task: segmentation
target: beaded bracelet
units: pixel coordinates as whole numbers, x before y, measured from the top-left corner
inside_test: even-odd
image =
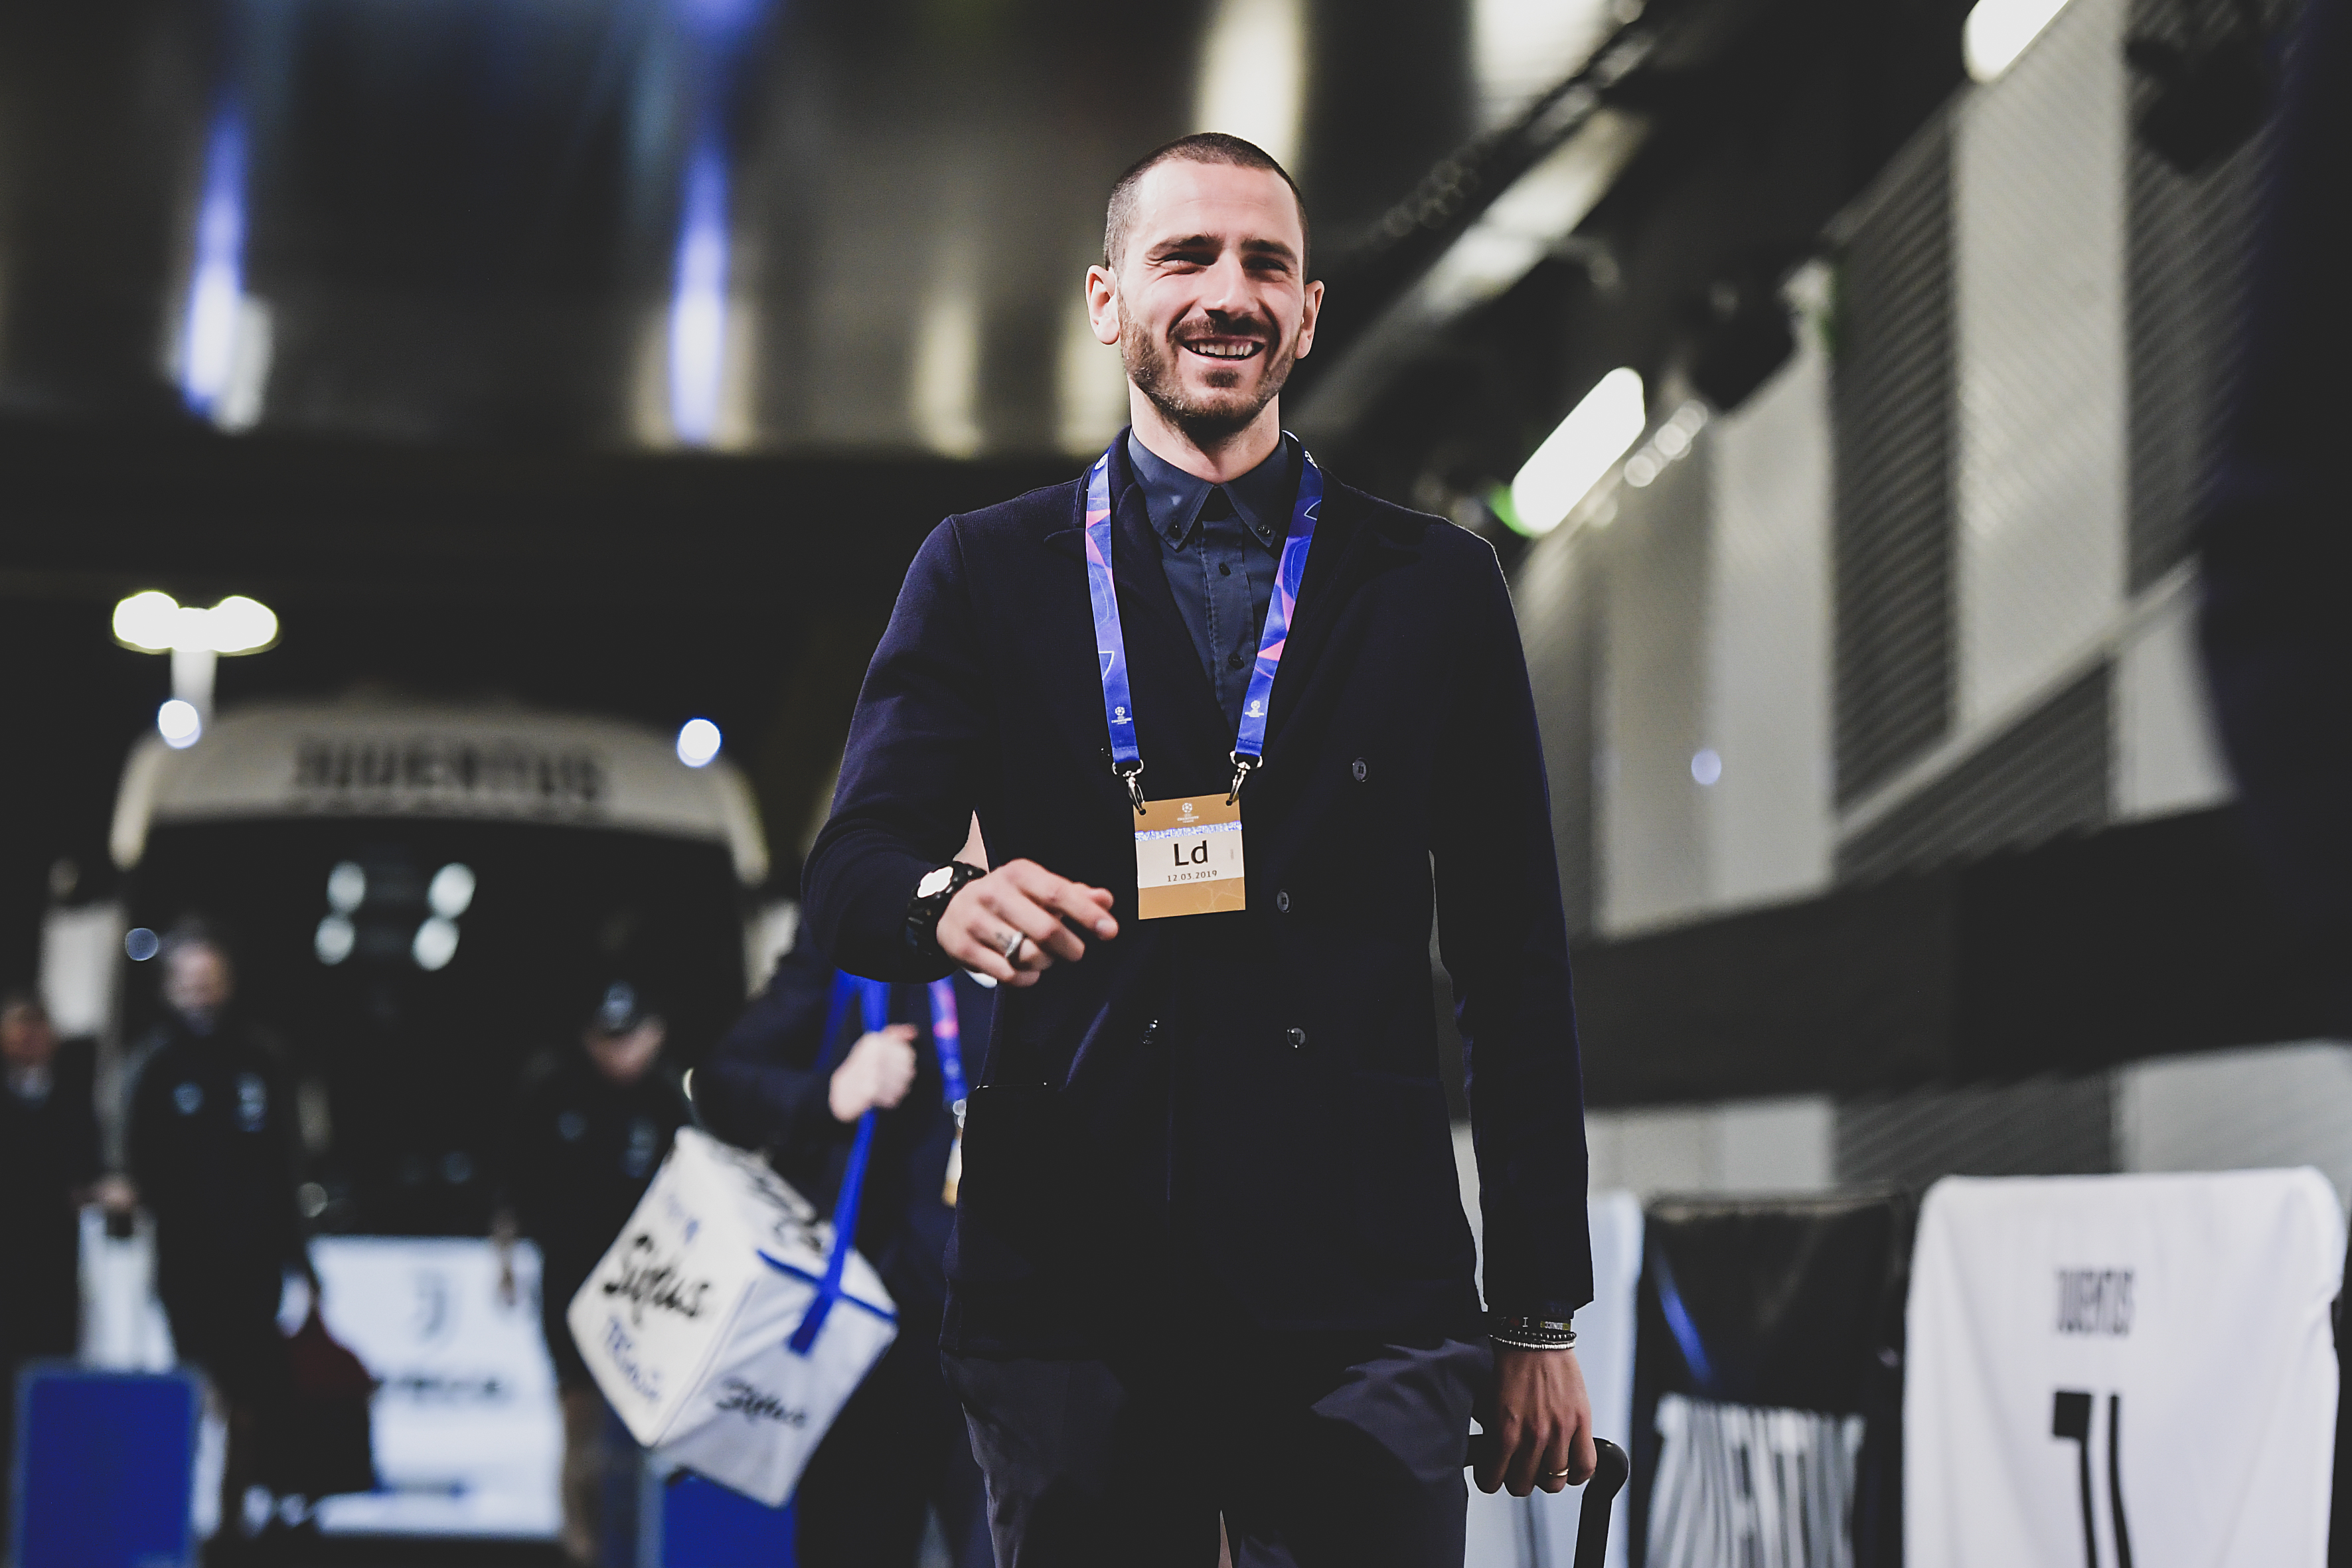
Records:
[[[1489,1338],[1497,1345],[1524,1350],[1561,1350],[1572,1348],[1577,1342],[1577,1332],[1570,1320],[1546,1320],[1532,1316],[1514,1316],[1496,1314],[1490,1317]]]

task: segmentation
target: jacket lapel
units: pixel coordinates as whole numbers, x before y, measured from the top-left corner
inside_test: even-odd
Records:
[[[1324,500],[1276,683],[1268,721],[1267,758],[1272,763],[1292,717],[1301,709],[1331,652],[1332,639],[1349,605],[1366,582],[1391,562],[1410,555],[1410,549],[1386,538],[1370,521],[1370,510],[1360,493],[1332,479],[1326,470]]]

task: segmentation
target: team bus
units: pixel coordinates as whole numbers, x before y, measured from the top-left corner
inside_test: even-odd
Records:
[[[225,712],[185,750],[147,736],[127,759],[110,843],[124,881],[120,1039],[133,1048],[156,1015],[155,937],[194,920],[223,931],[236,956],[238,1005],[280,1037],[304,1094],[304,1127],[320,1229],[383,1235],[481,1235],[493,1204],[499,1127],[519,1073],[533,1054],[576,1037],[597,985],[623,977],[650,990],[667,1017],[676,1058],[691,1064],[741,1006],[768,855],[751,790],[725,756],[689,767],[667,736],[621,721],[498,707],[404,706],[360,701],[257,704]]]
[[[561,1422],[535,1301],[536,1254],[499,1255],[484,1237],[499,1198],[501,1135],[520,1073],[535,1052],[572,1047],[602,985],[625,978],[649,990],[667,1019],[675,1058],[690,1067],[731,1020],[790,920],[754,903],[769,863],[757,813],[743,777],[723,756],[689,767],[667,737],[620,721],[505,708],[352,702],[255,704],[225,712],[184,751],[149,736],[128,758],[113,820],[110,850],[123,874],[120,909],[105,910],[107,965],[79,964],[90,984],[112,986],[115,1040],[131,1059],[157,1016],[161,938],[196,919],[225,936],[237,961],[237,1005],[280,1040],[299,1089],[309,1210],[328,1324],[383,1380],[373,1410],[377,1490],[327,1499],[318,1517],[331,1533],[551,1537],[556,1531]],[[162,1364],[171,1351],[147,1289],[146,1234],[109,1241],[94,1210],[85,1219],[86,1355],[106,1323],[113,1364]],[[211,1527],[205,1479],[194,1498],[199,1530]]]

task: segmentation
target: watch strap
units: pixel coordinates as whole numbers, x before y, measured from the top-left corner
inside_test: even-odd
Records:
[[[936,942],[936,927],[950,903],[964,885],[987,874],[981,868],[961,861],[954,861],[926,875],[925,883],[935,879],[939,869],[949,873],[945,885],[928,894],[919,890],[910,898],[905,919],[904,935],[910,950],[920,959],[941,963],[948,962]]]

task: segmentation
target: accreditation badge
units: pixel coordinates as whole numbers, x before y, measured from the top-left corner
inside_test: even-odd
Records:
[[[1201,797],[1147,802],[1136,832],[1138,911],[1142,920],[1245,910],[1243,832],[1239,805],[1213,795]]]

